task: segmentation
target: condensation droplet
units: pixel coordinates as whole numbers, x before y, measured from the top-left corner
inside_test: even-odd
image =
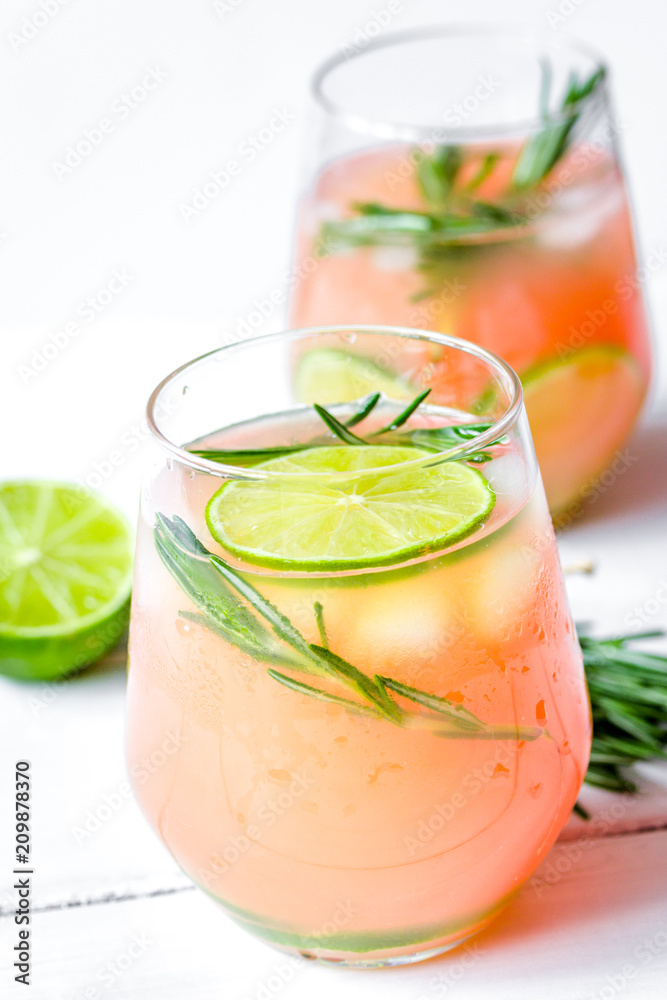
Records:
[[[177,618],[175,624],[176,631],[182,638],[190,638],[193,631],[193,625],[182,618]]]
[[[372,784],[376,782],[382,773],[387,772],[402,771],[403,767],[401,765],[393,763],[383,763],[377,768],[375,770],[368,779],[368,783]]]
[[[348,742],[348,738],[344,736],[339,736],[334,738],[334,742],[339,744],[343,744],[347,742]]]
[[[547,716],[546,712],[545,703],[543,699],[537,703],[536,708],[536,719],[539,725],[545,725],[547,720]]]
[[[504,774],[510,774],[509,769],[500,763],[497,763],[494,769],[493,773],[493,777],[500,776]]]
[[[314,815],[317,815],[319,812],[319,806],[315,802],[307,801],[303,801],[299,803],[301,809]]]
[[[539,782],[529,786],[528,791],[530,795],[534,798],[538,798],[542,792],[543,786],[542,782]]]
[[[290,784],[292,777],[289,771],[282,769],[270,769],[268,772],[269,779],[280,784]]]

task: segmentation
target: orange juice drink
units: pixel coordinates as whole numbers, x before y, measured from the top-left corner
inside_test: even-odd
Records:
[[[340,964],[398,964],[438,953],[464,940],[501,910],[544,858],[571,811],[585,773],[590,745],[590,715],[578,643],[567,604],[551,523],[533,455],[516,377],[489,354],[447,338],[428,338],[403,330],[287,333],[223,349],[177,372],[154,394],[154,404],[170,391],[179,406],[153,427],[165,455],[158,458],[141,507],[130,643],[128,758],[139,803],[154,829],[186,873],[245,928],[281,948]],[[437,344],[455,379],[478,368],[493,385],[486,414],[430,403],[429,366],[423,364],[419,397],[393,399],[386,385],[353,402],[301,405],[292,362],[305,348],[334,351],[334,338],[365,363],[394,340],[403,351]],[[238,385],[268,364],[267,392],[246,391],[246,407],[239,401]],[[153,758],[161,761],[148,775],[140,762]],[[333,364],[332,393],[340,383],[340,370]]]
[[[323,323],[392,324],[426,329],[467,339],[503,357],[522,377],[526,406],[549,505],[563,524],[578,514],[605,469],[618,459],[641,410],[649,379],[649,334],[634,246],[627,194],[616,154],[604,66],[582,64],[561,84],[543,76],[543,119],[522,129],[501,117],[476,128],[472,115],[451,128],[417,129],[414,143],[397,139],[407,128],[372,121],[368,109],[362,124],[350,118],[357,105],[375,109],[371,96],[389,65],[399,74],[408,55],[424,60],[424,79],[429,78],[429,54],[439,56],[444,91],[449,85],[446,43],[462,48],[466,39],[445,37],[439,38],[400,37],[343,64],[335,60],[320,73],[317,92],[325,113],[326,152],[303,199],[298,228],[290,322],[305,327]],[[516,98],[511,77],[498,87],[498,97]],[[415,111],[429,102],[413,81]],[[347,81],[347,104],[330,106]],[[556,57],[546,53],[544,68]]]

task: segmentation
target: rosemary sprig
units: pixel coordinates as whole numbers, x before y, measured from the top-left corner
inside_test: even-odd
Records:
[[[604,68],[598,69],[582,81],[572,73],[555,120],[549,116],[548,105],[551,86],[551,66],[544,62],[538,105],[544,126],[525,142],[514,165],[509,185],[495,204],[479,199],[474,195],[492,173],[502,157],[499,151],[489,151],[468,183],[461,181],[465,159],[462,148],[455,145],[440,146],[431,155],[421,154],[416,163],[416,179],[426,207],[424,211],[395,208],[376,202],[352,202],[352,214],[344,219],[324,221],[316,245],[321,256],[357,248],[388,245],[408,245],[418,252],[417,269],[429,278],[429,287],[415,296],[415,300],[429,296],[438,280],[439,270],[452,253],[482,249],[490,244],[469,239],[508,228],[528,225],[533,215],[530,195],[539,188],[569,148],[582,114],[582,102],[598,88],[605,76]]]
[[[381,393],[377,392],[370,395],[362,402],[360,407],[356,414],[349,418],[345,423],[348,428],[355,426],[366,418],[372,411],[381,399]]]
[[[431,392],[431,387],[421,393],[411,401],[409,405],[395,418],[388,424],[382,427],[373,434],[378,435],[395,431],[405,423]]]
[[[401,413],[388,424],[373,432],[371,436],[376,439],[391,434],[390,440],[382,440],[382,444],[419,448],[436,452],[444,451],[471,440],[492,427],[492,423],[487,422],[445,426],[432,428],[419,428],[400,434],[394,433],[405,424],[432,391],[428,388],[416,396]],[[301,444],[252,449],[190,449],[191,453],[209,460],[227,464],[251,464],[321,446],[327,442],[320,437]],[[381,398],[381,393],[376,393],[362,401],[358,411],[345,422],[341,421],[328,409],[318,404],[314,404],[315,411],[330,431],[347,445],[366,446],[378,443],[354,434],[349,428],[357,425],[371,413]],[[483,464],[493,457],[484,451],[467,456],[466,461]],[[503,439],[498,439],[493,445],[502,443]]]
[[[365,445],[368,443],[348,429],[348,427],[337,420],[337,418],[322,406],[318,404],[314,404],[314,409],[318,415],[332,432],[345,443],[349,445]]]
[[[541,131],[527,141],[515,166],[512,177],[512,185],[515,190],[524,190],[537,187],[547,176],[563,156],[569,146],[569,141],[582,112],[571,110],[593,92],[604,77],[604,69],[600,68],[588,78],[582,82],[573,74],[561,106],[560,113],[568,116],[563,121],[556,123],[547,123]],[[548,89],[550,82],[550,70],[542,76],[547,81],[543,88],[542,104],[546,104],[548,100]],[[547,96],[543,96],[546,87]]]
[[[181,611],[181,616],[214,632],[254,660],[272,665],[267,671],[274,680],[300,693],[340,704],[352,712],[373,716],[404,727],[424,726],[438,738],[459,739],[535,740],[546,731],[535,727],[491,727],[459,704],[385,676],[370,677],[330,650],[321,603],[313,607],[322,645],[309,643],[290,621],[237,571],[206,549],[182,519],[158,514],[154,534],[157,551],[169,572],[199,611]],[[638,785],[627,773],[635,763],[667,757],[667,656],[640,652],[628,645],[663,633],[648,632],[603,639],[592,638],[583,626],[577,627],[593,713],[593,738],[591,758],[585,782],[614,792],[635,793]],[[274,669],[278,666],[337,683],[356,695],[358,700],[315,686]]]
[[[274,680],[304,694],[345,705],[354,711],[373,715],[400,726],[422,726],[441,738],[535,740],[544,733],[537,727],[491,727],[457,704],[383,676],[369,676],[328,648],[321,606],[314,609],[320,635],[326,642],[321,645],[309,643],[290,621],[241,574],[203,546],[182,519],[158,515],[155,531],[156,548],[166,567],[200,612],[182,611],[181,616],[204,626],[256,660],[273,664],[268,673]],[[358,701],[313,685],[273,669],[276,664],[340,685],[358,697]],[[392,694],[409,703],[402,708]],[[415,704],[427,712],[414,712]]]
[[[627,772],[635,762],[667,757],[667,657],[640,652],[628,647],[629,643],[656,636],[660,632],[651,632],[625,635],[611,639],[593,639],[583,627],[578,627],[593,715],[593,739],[590,765],[586,777],[588,783],[611,791],[634,793],[638,788]]]

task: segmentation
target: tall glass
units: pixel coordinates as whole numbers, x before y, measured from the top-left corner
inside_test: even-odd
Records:
[[[281,948],[331,962],[372,966],[416,961],[452,947],[485,925],[507,903],[541,862],[570,814],[587,767],[592,729],[582,664],[517,378],[505,363],[476,346],[444,336],[394,328],[345,327],[298,330],[226,346],[175,371],[156,388],[147,410],[156,450],[142,496],[130,633],[128,760],[137,799],[153,828],[185,872],[243,927]],[[391,381],[380,375],[399,356],[404,375]],[[304,373],[303,360],[316,352],[319,365]],[[406,416],[413,386],[422,399]]]
[[[616,459],[638,416],[649,380],[649,335],[638,274],[627,195],[617,154],[618,129],[611,114],[607,69],[593,53],[556,35],[479,27],[420,29],[391,35],[352,54],[338,55],[323,66],[313,81],[318,118],[309,136],[308,182],[299,217],[290,322],[297,327],[323,323],[392,323],[466,338],[500,355],[519,373],[524,386],[526,407],[551,510],[563,524],[577,515],[599,476]]]

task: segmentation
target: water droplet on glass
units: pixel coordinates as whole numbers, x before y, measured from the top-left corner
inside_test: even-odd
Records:
[[[268,774],[269,778],[274,782],[281,784],[290,784],[292,777],[289,771],[282,769],[269,769]]]

